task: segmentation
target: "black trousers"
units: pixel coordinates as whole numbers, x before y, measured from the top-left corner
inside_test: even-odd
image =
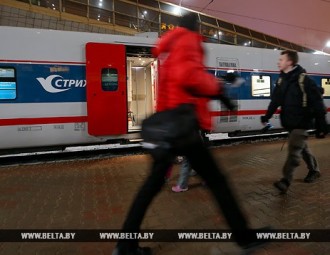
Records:
[[[240,245],[245,245],[248,231],[247,222],[227,181],[225,176],[222,172],[222,167],[218,166],[206,145],[204,143],[200,135],[197,132],[195,139],[178,151],[166,149],[157,148],[158,151],[154,154],[154,162],[150,174],[138,192],[131,206],[123,226],[123,231],[132,232],[138,232],[146,212],[152,201],[161,189],[165,181],[165,175],[168,169],[173,163],[175,155],[182,155],[186,156],[194,169],[206,183],[214,197],[219,207],[224,215],[236,241]],[[132,248],[137,247],[137,241],[120,241],[117,246],[129,246]]]

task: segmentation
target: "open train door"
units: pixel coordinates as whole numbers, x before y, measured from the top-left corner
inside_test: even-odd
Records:
[[[88,134],[96,136],[117,135],[127,133],[127,100],[126,67],[126,51],[124,45],[120,45],[97,43],[86,43],[86,61],[87,103],[88,125]]]

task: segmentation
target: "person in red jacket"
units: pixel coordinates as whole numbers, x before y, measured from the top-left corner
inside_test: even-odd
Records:
[[[202,46],[202,38],[198,32],[198,14],[191,13],[181,18],[179,27],[166,33],[158,42],[153,52],[160,62],[159,73],[159,82],[157,96],[157,112],[175,108],[183,104],[190,104],[195,105],[196,112],[199,123],[199,129],[211,130],[210,114],[207,107],[207,103],[210,98],[220,98],[229,108],[233,108],[233,104],[223,96],[223,81],[216,78],[205,70],[204,61],[204,52]],[[214,197],[219,207],[222,211],[232,231],[235,240],[243,249],[254,249],[263,243],[254,237],[255,233],[249,227],[246,219],[242,212],[221,168],[216,163],[200,135],[196,135],[192,142],[185,146],[182,155],[186,156],[193,168],[204,180]],[[138,192],[126,217],[122,230],[128,233],[139,232],[142,221],[149,206],[165,182],[164,178],[176,155],[171,148],[163,147],[156,150],[163,150],[159,157],[153,156],[154,160],[150,174]],[[136,240],[120,240],[112,254],[117,255],[148,255],[152,254],[150,247],[140,247]],[[228,81],[233,81],[232,76],[228,76]]]

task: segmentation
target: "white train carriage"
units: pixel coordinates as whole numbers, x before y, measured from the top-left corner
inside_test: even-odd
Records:
[[[0,150],[4,152],[10,149],[40,148],[59,146],[64,147],[69,145],[106,143],[121,139],[138,139],[141,121],[155,110],[155,93],[157,86],[157,60],[152,57],[150,51],[157,38],[150,38],[138,36],[124,36],[10,27],[0,27],[1,40],[0,45]],[[235,133],[261,130],[260,116],[264,114],[270,99],[271,92],[278,75],[277,63],[279,52],[273,50],[205,43],[205,47],[207,54],[206,65],[210,72],[217,76],[233,69],[240,73],[245,82],[239,87],[228,86],[228,94],[237,101],[239,111],[228,113],[217,100],[210,103],[215,132]],[[329,108],[330,84],[330,57],[326,55],[317,55],[300,53],[300,62],[317,83],[325,89],[325,101]],[[271,122],[275,128],[280,128],[277,114]]]

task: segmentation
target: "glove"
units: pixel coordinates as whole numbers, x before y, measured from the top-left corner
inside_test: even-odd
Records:
[[[265,116],[261,116],[260,119],[261,119],[261,123],[267,123],[269,119]]]
[[[328,125],[326,120],[325,115],[319,115],[321,116],[317,116],[315,120],[315,137],[318,138],[325,138],[329,131],[328,129]]]
[[[323,134],[325,133],[318,131],[320,130],[316,130],[315,135],[315,136],[317,139],[321,139],[325,138],[326,134]]]
[[[223,104],[231,111],[233,111],[237,110],[237,105],[233,103],[233,101],[229,98],[226,96],[222,94],[223,95],[219,95],[218,97]]]
[[[220,76],[228,83],[234,83],[239,76],[238,75],[236,72],[229,72],[227,73],[225,74],[227,75]]]

